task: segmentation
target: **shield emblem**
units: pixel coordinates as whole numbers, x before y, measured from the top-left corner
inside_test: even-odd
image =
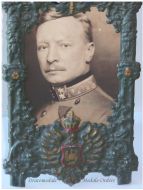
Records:
[[[61,150],[62,148],[62,155],[61,162],[63,166],[68,167],[74,167],[79,165],[82,161],[82,149],[81,145],[77,144],[79,145],[62,145]]]

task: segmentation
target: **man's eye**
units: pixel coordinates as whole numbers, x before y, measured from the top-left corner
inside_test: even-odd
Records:
[[[38,50],[44,50],[48,48],[48,46],[40,46],[39,45]]]
[[[67,48],[70,47],[70,44],[67,44],[66,43],[59,45],[63,48]]]

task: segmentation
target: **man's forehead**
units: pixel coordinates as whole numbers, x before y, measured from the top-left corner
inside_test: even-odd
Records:
[[[77,19],[72,16],[68,16],[64,17],[61,17],[53,20],[47,21],[46,21],[39,26],[38,29],[43,30],[47,29],[46,28],[50,30],[51,29],[58,28],[69,29],[73,28],[78,27],[79,31],[81,29],[83,29],[81,22]]]

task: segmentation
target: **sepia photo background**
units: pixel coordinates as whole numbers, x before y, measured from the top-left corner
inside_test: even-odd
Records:
[[[108,94],[114,98],[116,98],[118,93],[118,89],[117,68],[117,64],[119,64],[120,50],[120,34],[115,32],[115,30],[113,26],[106,23],[107,19],[104,12],[100,12],[94,7],[92,7],[90,12],[86,13],[91,21],[93,28],[92,27],[93,38],[95,45],[95,54],[92,61],[91,65],[91,69],[95,76],[98,85]],[[36,53],[36,42],[35,35],[36,33],[34,28],[32,32],[26,34],[25,39],[25,48],[24,61],[26,65],[27,69],[27,79],[25,84],[26,96],[31,102],[33,106],[35,112],[46,103],[51,100],[51,96],[49,90],[49,85],[42,75],[40,69]]]

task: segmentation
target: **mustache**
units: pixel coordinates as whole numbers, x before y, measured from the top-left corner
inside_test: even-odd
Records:
[[[44,71],[47,73],[47,72],[56,71],[65,71],[66,70],[65,67],[61,66],[52,66],[48,68]]]

